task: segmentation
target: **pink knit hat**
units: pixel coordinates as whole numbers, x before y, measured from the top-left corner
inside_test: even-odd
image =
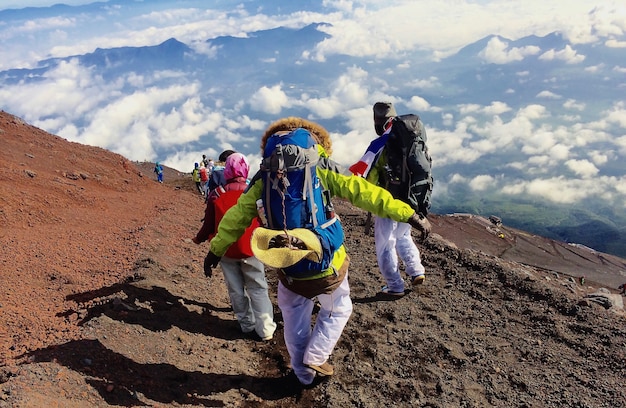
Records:
[[[239,153],[233,153],[227,157],[226,162],[225,160],[224,176],[227,181],[237,177],[242,177],[247,178],[249,171],[249,164],[246,158],[243,154]]]

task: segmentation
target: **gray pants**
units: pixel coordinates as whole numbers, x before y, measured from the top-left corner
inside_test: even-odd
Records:
[[[220,262],[233,310],[243,332],[248,333],[254,331],[262,338],[272,337],[277,326],[273,318],[273,306],[269,297],[268,288],[263,265],[256,257],[237,259],[223,257]]]

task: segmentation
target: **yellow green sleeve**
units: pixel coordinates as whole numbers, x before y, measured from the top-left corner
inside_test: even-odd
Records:
[[[328,170],[318,170],[318,174],[325,187],[330,190],[333,196],[337,196],[348,200],[354,205],[362,209],[370,212],[380,217],[387,218],[400,222],[406,222],[415,212],[410,206],[402,201],[395,199],[388,191],[369,182],[364,178],[357,176],[347,176]]]

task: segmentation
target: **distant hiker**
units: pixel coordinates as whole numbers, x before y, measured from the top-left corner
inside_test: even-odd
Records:
[[[201,163],[199,170],[199,177],[200,175],[202,194],[206,196],[207,196],[207,194],[210,190],[208,187],[209,175],[206,167],[202,164]]]
[[[209,160],[208,160],[206,155],[204,154],[202,155],[201,166],[202,166],[206,168],[209,166]]]
[[[622,295],[626,294],[626,283],[624,283],[618,287],[618,290],[620,290],[620,294],[622,294]]]
[[[209,177],[211,175],[214,169],[215,163],[213,159],[209,159],[207,164],[206,166],[209,173]],[[223,160],[222,162],[224,162]]]
[[[235,151],[231,150],[224,150],[220,155],[218,159],[218,163],[214,164],[214,166],[209,178],[208,186],[211,191],[221,185],[225,185],[226,181],[224,177],[224,165],[223,165],[230,154],[235,153]]]
[[[411,173],[404,186],[400,173],[405,170],[401,163],[416,164],[411,161],[420,160],[424,162],[423,166],[430,172],[430,157],[419,148],[407,149],[412,154],[423,154],[421,158],[401,157],[402,153],[401,139],[408,130],[410,138],[415,136],[416,141],[409,141],[416,144],[418,138],[426,139],[425,131],[421,122],[415,115],[406,115],[398,117],[392,103],[388,102],[378,102],[373,105],[374,127],[378,136],[369,146],[361,160],[350,167],[350,171],[355,175],[365,177],[371,182],[386,189],[396,198],[408,203],[425,223],[429,223],[426,217],[428,212],[430,192],[416,192],[410,189],[416,184]],[[398,257],[404,262],[407,274],[413,285],[423,284],[425,277],[425,269],[421,262],[420,253],[411,236],[411,227],[408,223],[382,217],[376,217],[374,223],[375,242],[378,265],[386,284],[381,290],[383,294],[400,297],[404,295],[405,283],[400,273]],[[424,180],[420,188],[428,189],[428,182],[432,187],[432,181],[428,179],[429,175],[423,173]],[[410,171],[417,166],[409,166]],[[413,127],[406,129],[409,124]]]
[[[243,333],[248,334],[256,333],[260,339],[266,341],[272,339],[277,324],[273,321],[273,306],[268,294],[268,287],[265,275],[264,266],[254,255],[250,246],[251,231],[258,226],[257,220],[253,218],[244,234],[226,251],[220,262],[233,310]],[[244,155],[237,153],[228,157],[224,171],[227,183],[209,192],[203,225],[192,241],[199,244],[214,236],[224,214],[237,200],[247,186],[246,182],[249,170],[249,164]],[[205,269],[205,273],[210,277],[211,269]]]
[[[579,278],[579,282],[581,286],[585,284],[585,278],[586,277],[582,276],[580,277]]]
[[[204,192],[202,188],[201,179],[199,169],[200,171],[199,163],[194,163],[194,168],[192,172],[192,179],[201,195],[204,195]]]
[[[155,165],[153,172],[156,173],[158,182],[161,183],[163,182],[163,169],[162,165],[158,162],[156,162]]]
[[[210,250],[205,259],[204,268],[210,273],[230,246],[239,239],[253,219],[258,216],[267,221],[267,227],[259,227],[254,230],[251,243],[254,254],[267,266],[276,269],[279,279],[277,295],[284,322],[284,337],[293,371],[301,384],[312,384],[316,376],[334,375],[334,369],[328,360],[352,312],[348,274],[349,258],[343,245],[344,231],[332,208],[331,195],[347,199],[353,204],[379,216],[409,223],[422,232],[423,237],[428,236],[428,227],[409,205],[392,197],[387,191],[368,182],[363,178],[343,175],[338,164],[330,160],[331,142],[328,132],[320,125],[301,118],[290,117],[273,122],[265,132],[261,142],[263,153],[261,169],[251,180],[249,186],[236,203],[223,217],[216,236],[210,241]],[[319,310],[312,328],[315,299],[319,302]]]

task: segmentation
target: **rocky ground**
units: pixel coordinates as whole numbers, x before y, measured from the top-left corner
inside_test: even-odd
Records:
[[[179,407],[376,407],[387,406],[443,407],[620,407],[626,404],[626,320],[615,288],[624,278],[625,261],[586,249],[546,240],[469,215],[431,216],[434,234],[420,247],[427,270],[426,284],[393,301],[375,295],[383,283],[378,272],[371,235],[364,232],[365,213],[342,200],[336,203],[346,230],[347,247],[352,259],[350,275],[354,312],[331,359],[337,373],[313,389],[302,389],[290,373],[281,325],[272,342],[259,342],[243,337],[232,314],[222,276],[218,273],[208,280],[202,273],[202,261],[209,246],[190,242],[200,225],[204,206],[188,176],[166,168],[165,184],[155,183],[150,163],[134,163],[108,151],[65,141],[26,124],[3,111],[0,118],[0,407],[100,407],[123,406]],[[268,271],[275,305],[276,274]],[[605,287],[607,298],[590,296]],[[282,321],[279,309],[275,308],[277,322]]]

